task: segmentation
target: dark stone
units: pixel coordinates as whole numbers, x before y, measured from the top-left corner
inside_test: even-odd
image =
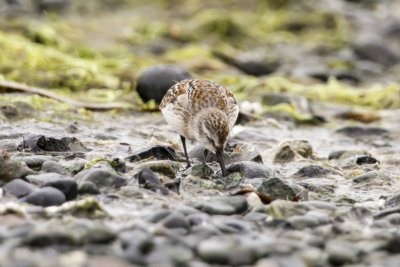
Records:
[[[296,194],[292,188],[283,181],[280,179],[275,177],[264,181],[263,182],[256,190],[266,195],[276,198],[287,200],[292,200],[295,198]]]
[[[364,174],[356,177],[353,180],[353,182],[358,183],[365,183],[370,182],[374,180],[377,180],[390,181],[391,179],[389,175],[385,173],[377,171],[371,171],[369,172]]]
[[[136,89],[139,95],[145,103],[151,99],[154,99],[158,103],[160,103],[167,90],[171,87],[176,83],[181,81],[185,79],[191,79],[192,77],[189,72],[182,68],[178,66],[172,65],[155,65],[144,70],[140,76],[138,80]]]
[[[93,195],[100,194],[100,192],[98,188],[93,182],[88,181],[84,181],[80,183],[78,188],[78,192],[80,195],[83,194],[91,194]]]
[[[165,218],[161,221],[163,226],[167,228],[173,229],[176,228],[183,228],[187,230],[191,229],[190,228],[190,224],[187,218],[180,213],[176,212],[172,212]]]
[[[180,178],[177,178],[175,179],[171,182],[167,182],[164,184],[166,187],[167,188],[171,191],[176,193],[179,194],[179,191],[181,180]]]
[[[50,156],[34,155],[33,156],[29,156],[17,157],[15,158],[26,163],[28,167],[32,169],[33,170],[37,171],[41,170],[43,163],[47,161],[51,161],[55,159],[54,158]]]
[[[112,166],[114,170],[121,173],[125,173],[126,171],[126,164],[124,160],[125,159],[117,158],[113,158],[112,161]]]
[[[66,198],[66,200],[71,200],[77,198],[78,188],[77,184],[75,180],[70,178],[66,178],[64,179],[59,179],[45,183],[42,187],[53,187],[58,189],[63,192]]]
[[[139,161],[148,158],[153,157],[159,160],[170,160],[177,161],[177,156],[174,149],[173,149],[169,147],[158,145],[153,145],[155,146],[148,147],[138,151],[126,158],[131,162],[134,161]]]
[[[170,210],[162,209],[163,210],[159,210],[147,216],[146,216],[145,220],[152,223],[156,223],[171,214],[171,212]]]
[[[354,46],[354,50],[355,54],[361,59],[369,60],[380,64],[384,66],[389,67],[397,63],[400,59],[399,55],[395,52],[383,42],[377,43],[372,43],[370,42],[368,43]]]
[[[205,213],[195,213],[187,216],[188,222],[189,220],[190,225],[194,226],[204,224],[209,222],[211,217],[211,216]]]
[[[13,180],[4,185],[3,188],[7,193],[15,196],[18,198],[24,197],[25,196],[31,193],[37,189],[37,187],[21,179],[16,179],[14,180]]]
[[[230,174],[236,172],[242,173],[244,178],[268,178],[271,176],[272,170],[268,167],[262,164],[251,161],[244,161],[240,162],[237,162],[230,165],[226,167],[226,170],[228,174]],[[221,171],[219,170],[217,175],[221,175]]]
[[[361,156],[357,158],[356,162],[358,165],[369,164],[374,164],[378,162],[379,164],[379,161],[372,157],[368,156]]]
[[[50,160],[43,162],[41,170],[44,172],[49,172],[58,173],[62,175],[66,175],[67,173],[67,172],[63,166],[59,163],[55,161]]]
[[[347,151],[345,150],[340,150],[338,151],[332,151],[328,156],[328,160],[337,159],[341,158],[341,156]]]
[[[389,133],[388,131],[382,128],[376,127],[366,127],[350,126],[346,126],[335,131],[338,133],[351,137],[355,138],[359,137],[375,135],[385,135]]]
[[[144,168],[138,172],[135,176],[139,183],[141,185],[146,189],[151,190],[156,192],[159,191],[164,194],[168,194],[168,190],[155,174],[154,172],[147,168]]]
[[[385,250],[393,254],[397,254],[400,253],[400,237],[397,233],[394,237],[390,238],[390,239],[384,247]]]
[[[79,141],[79,140],[73,137],[72,138],[68,137],[64,137],[60,139],[55,138],[51,137],[47,137],[43,135],[37,135],[23,140],[22,144],[20,144],[19,149],[22,150],[28,148],[33,152],[48,151],[64,152],[67,151],[85,151],[84,147]]]
[[[49,206],[56,206],[60,205],[66,201],[65,195],[59,190],[55,188],[51,187],[46,187],[37,190],[33,192],[21,199],[22,202],[26,202],[34,205],[46,207]]]
[[[24,178],[29,172],[31,172],[25,163],[23,162],[11,159],[7,153],[7,152],[3,151],[1,152],[0,153],[0,182],[8,182],[14,179]]]
[[[230,197],[216,197],[204,202],[201,202],[195,205],[196,208],[206,213],[214,215],[214,214],[227,215],[238,214],[244,212],[248,207],[246,198],[242,196],[232,196]]]
[[[23,245],[31,247],[36,247],[41,248],[41,247],[64,246],[77,246],[81,245],[81,240],[72,233],[68,231],[61,231],[49,230],[51,231],[35,232],[31,234],[22,241]]]
[[[326,175],[332,173],[330,170],[322,166],[318,165],[311,165],[303,167],[301,169],[296,172],[293,176],[304,177],[321,177]]]
[[[126,184],[126,179],[114,173],[109,170],[100,168],[93,168],[88,170],[85,174],[83,174],[82,182],[89,182],[87,181],[94,183],[98,188],[105,187],[111,187],[118,188],[125,184]]]
[[[48,182],[54,181],[60,179],[66,179],[66,177],[57,173],[41,173],[39,174],[33,175],[29,175],[25,178],[31,183],[37,185],[42,185]]]
[[[393,195],[387,198],[386,201],[386,207],[400,207],[400,193]]]

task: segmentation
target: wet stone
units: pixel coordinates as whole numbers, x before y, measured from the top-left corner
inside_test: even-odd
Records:
[[[263,181],[262,183],[257,189],[257,191],[269,196],[276,198],[287,200],[292,200],[295,198],[296,194],[292,188],[283,181],[280,179],[276,177]]]
[[[135,175],[135,177],[143,188],[157,192],[159,191],[163,194],[167,195],[168,194],[168,190],[165,185],[161,182],[154,172],[147,168],[144,168]]]
[[[59,139],[52,137],[47,137],[43,135],[36,135],[38,136],[29,137],[23,140],[22,144],[20,146],[21,149],[29,148],[31,152],[50,151],[62,152],[69,151],[86,151],[86,149],[83,145],[79,140],[73,137],[72,138],[68,137],[64,137]]]
[[[24,197],[25,196],[31,193],[37,189],[37,187],[21,179],[16,179],[14,180],[13,180],[4,185],[3,188],[7,193],[15,196],[18,198]]]
[[[226,170],[228,174],[236,172],[242,173],[244,178],[269,178],[272,174],[272,170],[268,167],[262,164],[250,161],[244,161],[240,162],[237,162],[227,166]],[[219,175],[221,171],[218,171]]]
[[[153,99],[158,103],[160,103],[167,90],[176,83],[181,81],[185,79],[189,79],[192,77],[188,71],[178,66],[174,65],[164,65],[160,64],[160,65],[151,66],[143,71],[140,76],[138,80],[136,89],[139,95],[145,103],[151,99]]]
[[[371,171],[367,173],[356,177],[353,180],[353,182],[358,183],[365,183],[377,180],[387,181],[391,181],[391,179],[389,175],[385,173],[377,171]]]
[[[159,160],[165,160],[163,159],[177,161],[177,156],[174,149],[173,149],[169,147],[159,145],[155,145],[135,152],[126,159],[130,161],[130,162],[135,161],[139,161],[148,158],[153,157]]]
[[[191,229],[190,228],[190,224],[187,218],[180,213],[177,212],[173,212],[170,214],[161,221],[162,225],[167,228],[173,229],[178,228],[183,228],[187,230]]]
[[[32,175],[28,175],[26,178],[30,183],[41,186],[42,185],[48,182],[57,180],[62,179],[66,179],[66,177],[57,173],[39,173],[41,174]]]
[[[343,241],[339,241],[331,240],[333,241],[329,241],[326,245],[326,250],[328,254],[328,258],[330,263],[334,265],[342,265],[348,263],[355,263],[359,261],[359,258],[361,251],[351,243]]]
[[[216,214],[225,215],[238,214],[244,212],[247,208],[247,202],[245,197],[239,196],[232,196],[230,197],[221,197],[211,198],[210,200],[196,204],[195,207],[200,210],[206,213],[214,215]]]
[[[297,155],[303,158],[311,158],[313,154],[313,150],[309,142],[305,140],[298,140],[294,141],[286,142],[279,147],[277,152],[276,153],[274,158],[274,162],[279,163],[286,163],[295,160],[295,159]]]
[[[332,173],[330,170],[322,166],[318,165],[311,165],[303,167],[294,174],[293,175],[293,176],[298,177],[323,177],[327,175],[328,174]]]
[[[315,227],[319,225],[319,223],[318,219],[312,216],[309,216],[306,215],[302,216],[293,216],[291,217],[287,220],[292,227],[299,230],[306,228],[310,228]]]
[[[75,180],[70,178],[66,178],[64,179],[59,179],[45,183],[42,187],[51,187],[56,188],[63,192],[66,198],[66,200],[71,200],[77,198],[78,188],[77,184]]]
[[[42,164],[41,171],[45,172],[49,172],[58,173],[62,175],[66,175],[67,173],[64,167],[59,163],[55,161],[46,161]]]
[[[54,159],[54,158],[50,156],[34,155],[32,156],[30,156],[16,157],[16,159],[20,160],[26,163],[28,167],[34,170],[39,171],[44,163],[44,162],[49,161],[53,161]]]
[[[361,157],[357,157],[356,162],[358,165],[369,164],[373,164],[378,163],[380,162],[376,159],[372,157],[368,156],[359,156]]]
[[[354,138],[366,136],[378,136],[387,135],[389,132],[385,129],[377,127],[365,127],[351,126],[347,126],[340,129],[336,130],[336,132]]]
[[[84,181],[80,183],[78,187],[78,192],[80,195],[85,194],[89,194],[93,195],[100,194],[100,190],[98,188],[93,182],[88,181]]]
[[[33,192],[21,199],[22,202],[26,202],[37,206],[41,206],[45,207],[50,206],[56,206],[60,205],[66,201],[65,195],[59,190],[55,188],[51,187],[46,187],[37,190]]]
[[[400,193],[393,195],[387,198],[386,201],[386,207],[400,207]]]
[[[0,152],[0,182],[6,183],[14,179],[23,178],[29,173],[31,172],[25,163],[15,160],[11,159],[7,153],[5,152]]]
[[[82,182],[91,182],[95,184],[98,188],[105,187],[111,187],[118,188],[126,184],[126,179],[110,171],[110,170],[98,168],[92,168],[88,170],[83,174],[79,173],[79,175],[82,175]]]

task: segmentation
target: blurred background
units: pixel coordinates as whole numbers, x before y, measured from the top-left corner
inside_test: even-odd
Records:
[[[174,68],[193,77],[213,80],[222,83],[232,90],[240,101],[249,101],[271,106],[283,103],[286,94],[302,95],[311,101],[322,101],[380,109],[400,107],[400,2],[395,0],[251,0],[247,1],[231,0],[220,1],[202,0],[157,0],[153,1],[135,0],[93,0],[89,1],[67,0],[1,0],[0,7],[0,80],[10,80],[47,89],[72,98],[100,102],[121,101],[128,102],[136,107],[155,109],[157,100],[152,102],[151,96],[160,92],[150,92],[158,89],[151,85],[154,80],[166,79],[163,73]],[[148,68],[158,64],[176,65],[150,70],[150,86],[140,85],[149,93],[141,98],[136,93],[138,81]],[[249,111],[261,112],[266,110],[259,106],[249,105]]]

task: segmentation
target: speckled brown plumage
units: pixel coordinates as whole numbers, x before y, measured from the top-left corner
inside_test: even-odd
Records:
[[[230,132],[237,118],[239,110],[238,105],[232,93],[226,88],[214,82],[203,80],[185,80],[176,84],[169,89],[165,95],[160,105],[160,109],[168,123],[182,136],[182,141],[185,149],[184,139],[187,138],[198,142],[207,149],[213,152],[223,151]]]

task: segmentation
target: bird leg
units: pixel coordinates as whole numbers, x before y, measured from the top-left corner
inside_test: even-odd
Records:
[[[186,146],[185,137],[181,135],[181,137],[180,135],[181,139],[185,155],[187,163],[186,169],[187,168],[191,167],[191,166],[187,152]]]
[[[216,155],[221,168],[222,173],[223,177],[225,177],[227,173],[226,172],[224,160],[223,153],[223,148],[221,148],[216,150]]]
[[[204,159],[203,164],[206,164],[207,160],[207,156],[209,152],[209,150],[208,149],[204,149],[203,155],[204,153]]]

